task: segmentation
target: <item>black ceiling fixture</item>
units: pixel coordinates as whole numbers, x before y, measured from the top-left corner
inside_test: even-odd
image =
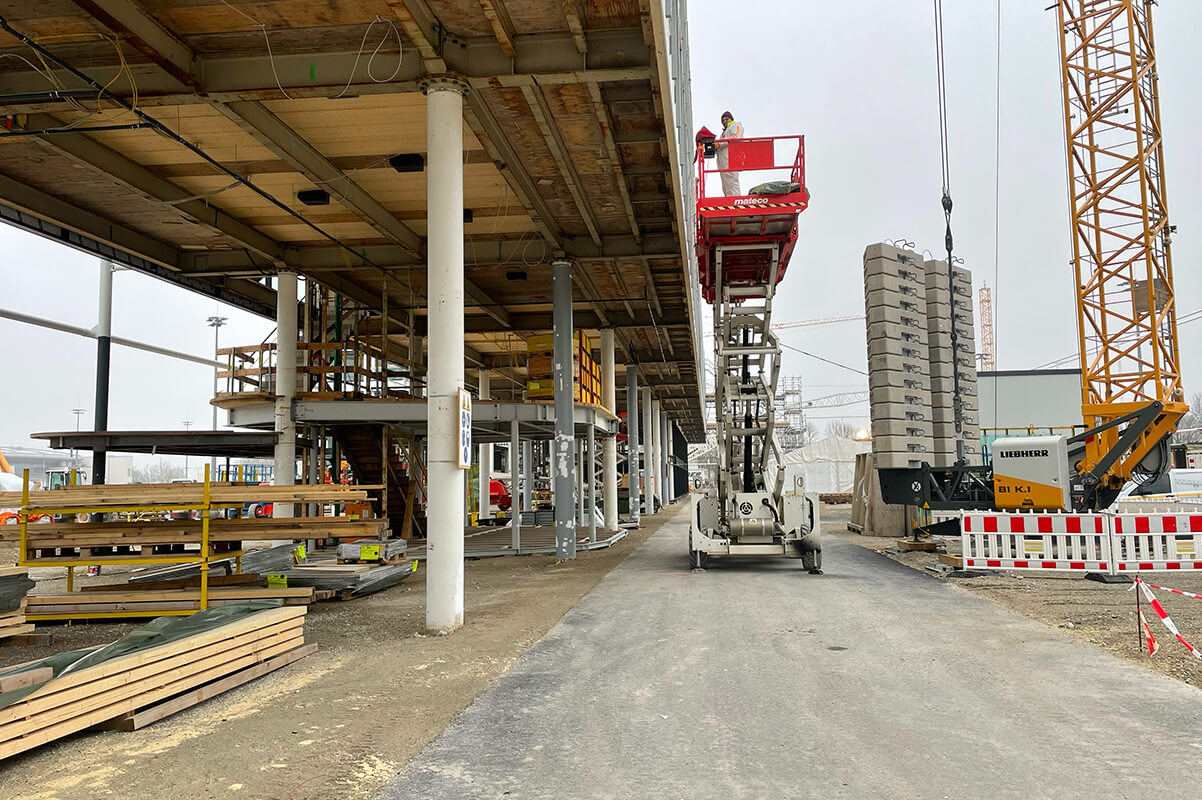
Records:
[[[506,279],[510,281],[527,281],[527,275],[526,271],[508,271],[506,274]]]
[[[423,171],[425,161],[424,156],[420,153],[405,153],[393,155],[388,161],[389,165],[396,171],[400,173],[419,172]]]
[[[311,189],[298,191],[297,196],[298,201],[307,206],[325,206],[330,204],[330,196],[328,192],[322,189]]]
[[[463,212],[463,223],[469,223],[473,222],[474,216],[473,210],[469,208],[465,208]]]

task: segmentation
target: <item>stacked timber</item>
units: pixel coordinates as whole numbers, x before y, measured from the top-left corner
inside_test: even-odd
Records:
[[[204,502],[204,483],[170,483],[166,484],[80,485],[51,490],[29,492],[28,508],[48,511],[67,508],[113,506],[172,507],[188,505],[201,506]],[[368,499],[367,490],[381,487],[347,486],[335,484],[268,486],[251,486],[223,483],[210,483],[210,505],[214,507],[239,507],[252,503],[331,503],[364,502]],[[23,506],[21,492],[0,492],[0,507],[19,508]]]
[[[33,632],[34,626],[27,623],[26,615],[27,593],[35,584],[28,576],[26,567],[0,567],[0,639]]]
[[[65,594],[29,596],[26,617],[32,621],[44,621],[81,618],[114,619],[165,614],[188,613],[201,610],[201,593],[199,588],[189,588],[150,590],[140,587],[127,587],[127,591],[74,592]],[[317,600],[314,590],[309,587],[268,587],[218,586],[207,591],[209,608],[239,604],[251,600],[278,600],[287,606],[311,604]]]
[[[401,562],[375,566],[364,563],[352,564],[306,565],[294,567],[282,575],[289,587],[312,587],[317,590],[332,591],[343,597],[358,596],[378,591],[400,583],[416,571],[416,560],[406,560]]]
[[[311,653],[317,646],[304,644],[304,608],[267,608],[250,603],[240,609],[215,609],[185,620],[157,620],[108,646],[79,657],[79,653],[63,654],[0,673],[0,760],[94,726],[136,728],[201,701]]]
[[[337,555],[339,562],[368,562],[385,563],[402,558],[407,551],[407,543],[404,539],[382,540],[375,539],[371,540],[359,540],[352,542],[345,542],[338,545]]]
[[[296,547],[290,543],[245,552],[242,558],[242,572],[265,574],[283,572],[296,562]],[[200,568],[199,564],[182,564],[148,571],[131,576],[128,582],[132,584],[184,578],[194,578],[199,576]],[[222,571],[229,575],[234,573],[236,565],[233,557],[210,561],[210,575]]]

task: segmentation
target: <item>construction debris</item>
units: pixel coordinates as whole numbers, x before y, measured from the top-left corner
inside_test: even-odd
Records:
[[[0,760],[93,726],[137,728],[220,693],[312,652],[315,646],[305,646],[303,627],[306,608],[276,608],[273,603],[258,601],[204,611],[186,618],[159,618],[107,646],[92,650],[67,652],[0,672]]]

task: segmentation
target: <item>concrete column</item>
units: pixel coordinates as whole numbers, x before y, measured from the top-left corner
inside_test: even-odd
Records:
[[[492,519],[490,503],[491,472],[493,461],[493,445],[489,443],[479,445],[479,468],[478,472],[479,508],[479,519]],[[479,400],[490,400],[490,377],[491,373],[489,369],[479,369]]]
[[[666,493],[664,491],[664,452],[663,419],[661,401],[653,398],[652,409],[655,472],[655,491],[660,508],[666,507],[667,503]]]
[[[639,480],[640,447],[639,420],[639,400],[637,380],[637,366],[631,365],[627,367],[627,392],[626,396],[627,416],[627,446],[628,452],[627,471],[629,487],[629,512],[632,521],[638,525],[641,515],[641,502]]]
[[[553,469],[555,496],[556,554],[558,559],[574,558],[576,554],[576,533],[574,501],[573,497],[576,480],[574,460],[574,383],[573,366],[574,326],[572,309],[573,293],[572,262],[565,260],[552,261],[553,279],[553,364],[555,431]]]
[[[645,494],[644,506],[648,514],[655,514],[656,480],[655,482],[656,464],[654,447],[655,441],[655,423],[652,411],[652,403],[651,392],[649,388],[642,388],[642,403],[643,417],[646,433],[644,440],[644,452],[643,465]]]
[[[421,87],[426,94],[428,227],[427,255],[428,333],[428,459],[427,464],[428,520],[426,621],[429,629],[447,634],[462,626],[464,614],[463,528],[465,497],[465,474],[459,467],[459,392],[463,387],[464,365],[463,97],[468,85],[452,76],[433,76],[424,80]]]
[[[522,468],[524,464],[529,464],[528,459],[519,464],[519,455],[522,451],[519,439],[519,423],[516,419],[511,422],[510,431],[510,476],[512,505],[511,544],[514,551],[518,551],[520,547],[520,531],[521,519],[519,502],[521,495],[519,488],[519,478],[522,474]]]
[[[604,527],[608,530],[616,530],[618,525],[618,485],[617,462],[617,443],[616,436],[607,436],[603,441],[603,463],[602,467],[603,491]],[[615,335],[612,329],[601,330],[602,403],[606,409],[617,417],[615,361]]]
[[[667,466],[666,473],[667,477],[668,497],[673,500],[677,497],[675,474],[676,472],[673,460],[674,450],[674,423],[669,417],[666,422],[667,433],[666,436],[666,448]]]
[[[277,438],[274,453],[274,485],[291,485],[295,484],[296,458],[296,427],[292,414],[292,405],[295,397],[297,380],[297,274],[289,272],[280,272],[277,277],[277,329],[275,427]],[[274,503],[273,516],[279,518],[294,517],[293,504]]]
[[[529,439],[521,443],[522,482],[521,487],[521,509],[528,511],[534,510],[532,499],[534,474],[533,463],[533,443]]]
[[[101,261],[100,272],[98,319],[96,330],[97,352],[96,356],[94,427],[94,431],[107,431],[110,377],[111,331],[112,320],[113,264],[108,261]],[[100,445],[93,450],[92,482],[95,486],[104,484],[106,479],[107,452],[104,446]]]

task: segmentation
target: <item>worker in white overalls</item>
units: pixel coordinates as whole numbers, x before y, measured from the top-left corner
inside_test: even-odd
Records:
[[[719,140],[744,138],[744,127],[735,120],[731,112],[725,111],[720,119],[724,128]],[[720,176],[724,196],[741,196],[741,191],[738,172],[721,172]],[[717,163],[719,169],[727,169],[729,165],[729,156],[728,147],[722,142],[718,141]]]

